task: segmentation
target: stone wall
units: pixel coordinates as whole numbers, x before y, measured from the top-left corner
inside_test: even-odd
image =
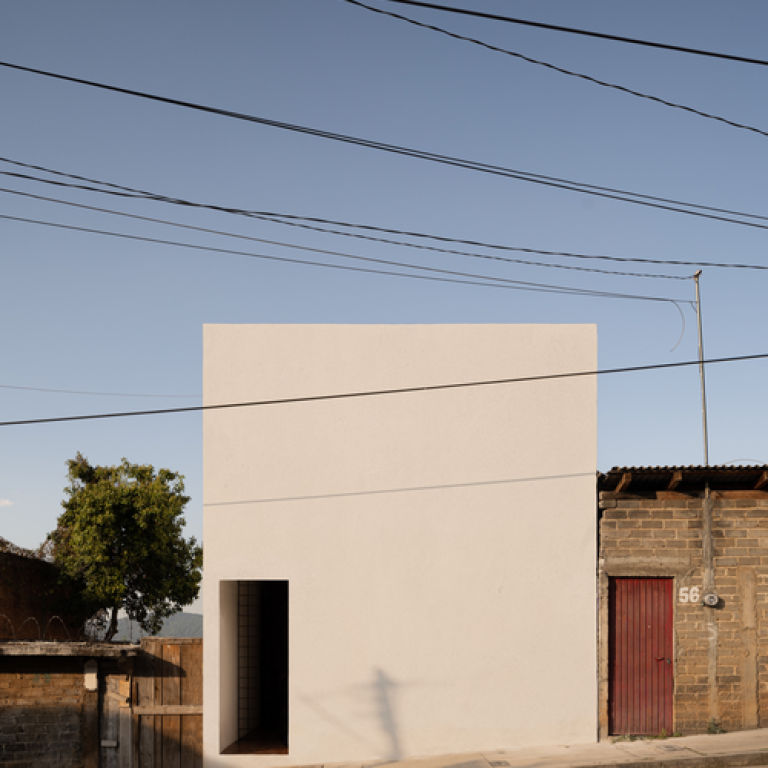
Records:
[[[98,765],[98,695],[96,691],[86,691],[84,684],[84,661],[80,658],[0,657],[0,763],[6,768],[85,768]]]
[[[732,731],[768,726],[768,539],[768,494],[756,491],[712,492],[711,532],[713,569],[707,573],[705,500],[686,494],[656,492],[650,499],[619,492],[601,492],[600,555],[601,618],[600,711],[601,736],[608,736],[608,593],[610,577],[670,577],[674,579],[674,730],[686,735],[719,728]],[[705,589],[714,589],[720,599],[715,607],[704,606],[701,601]]]

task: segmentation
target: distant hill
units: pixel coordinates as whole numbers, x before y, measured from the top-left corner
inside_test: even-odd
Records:
[[[155,637],[202,638],[203,634],[203,615],[194,613],[178,613],[167,619],[159,633]],[[137,642],[143,637],[148,637],[147,633],[143,632],[137,623],[131,622],[126,618],[120,618],[118,622],[118,631],[114,639],[115,641],[130,642]]]

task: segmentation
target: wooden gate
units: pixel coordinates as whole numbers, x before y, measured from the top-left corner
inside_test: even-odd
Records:
[[[131,768],[132,753],[131,710],[131,676],[127,666],[110,662],[104,664],[103,673],[100,683],[100,715],[99,719],[100,743],[100,754],[98,765],[102,768]]]
[[[101,715],[100,720],[100,768],[202,768],[202,639],[146,638],[141,640],[141,650],[132,661],[127,658],[103,667],[100,684]]]
[[[141,641],[142,652],[137,658],[134,675],[133,704],[133,768],[202,768],[202,639],[146,638]]]
[[[609,607],[609,726],[611,734],[657,735],[664,731],[670,735],[673,730],[673,580],[668,578],[614,578],[610,580]]]

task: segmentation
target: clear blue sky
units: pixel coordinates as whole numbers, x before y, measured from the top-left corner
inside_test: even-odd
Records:
[[[560,178],[767,216],[768,137],[609,89],[335,0],[112,2],[13,0],[1,8],[0,49],[8,62],[282,121]],[[2,246],[0,421],[198,404],[201,386],[203,323],[597,323],[601,369],[696,359],[696,327],[692,305],[517,291],[341,271],[187,249],[0,219]],[[165,195],[223,206],[337,220],[524,248],[692,262],[764,263],[768,231],[624,203],[433,163],[152,102],[0,67],[2,157]],[[201,415],[184,414],[13,427],[0,430],[0,534],[22,546],[34,547],[55,527],[68,460],[79,450],[95,463],[115,463],[123,458],[183,472],[190,495],[188,533],[201,537]],[[543,61],[768,131],[768,67],[702,58],[369,0],[374,4]],[[255,237],[359,255],[519,280],[692,301],[693,280],[643,279],[520,265],[385,245],[199,209],[118,198],[3,175],[0,186],[7,189]],[[763,2],[554,0],[447,3],[563,25],[767,59],[768,6]],[[685,369],[601,377],[599,384],[599,470],[618,465],[698,464],[702,459],[698,371]],[[765,389],[768,361],[711,366],[708,376],[712,462],[767,460]],[[766,353],[766,272],[704,268],[702,279],[706,355],[713,357]],[[353,264],[349,259],[186,230],[1,192],[2,215],[287,257]],[[481,254],[684,277],[696,267],[577,260],[448,245]],[[186,398],[65,394],[15,389],[10,386]],[[3,173],[24,170],[2,161]]]

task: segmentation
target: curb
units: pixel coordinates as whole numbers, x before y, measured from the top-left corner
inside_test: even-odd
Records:
[[[705,756],[699,755],[688,757],[652,758],[630,761],[608,761],[600,763],[579,765],[575,768],[606,768],[614,766],[618,768],[742,768],[748,766],[768,766],[768,749],[751,752]]]

